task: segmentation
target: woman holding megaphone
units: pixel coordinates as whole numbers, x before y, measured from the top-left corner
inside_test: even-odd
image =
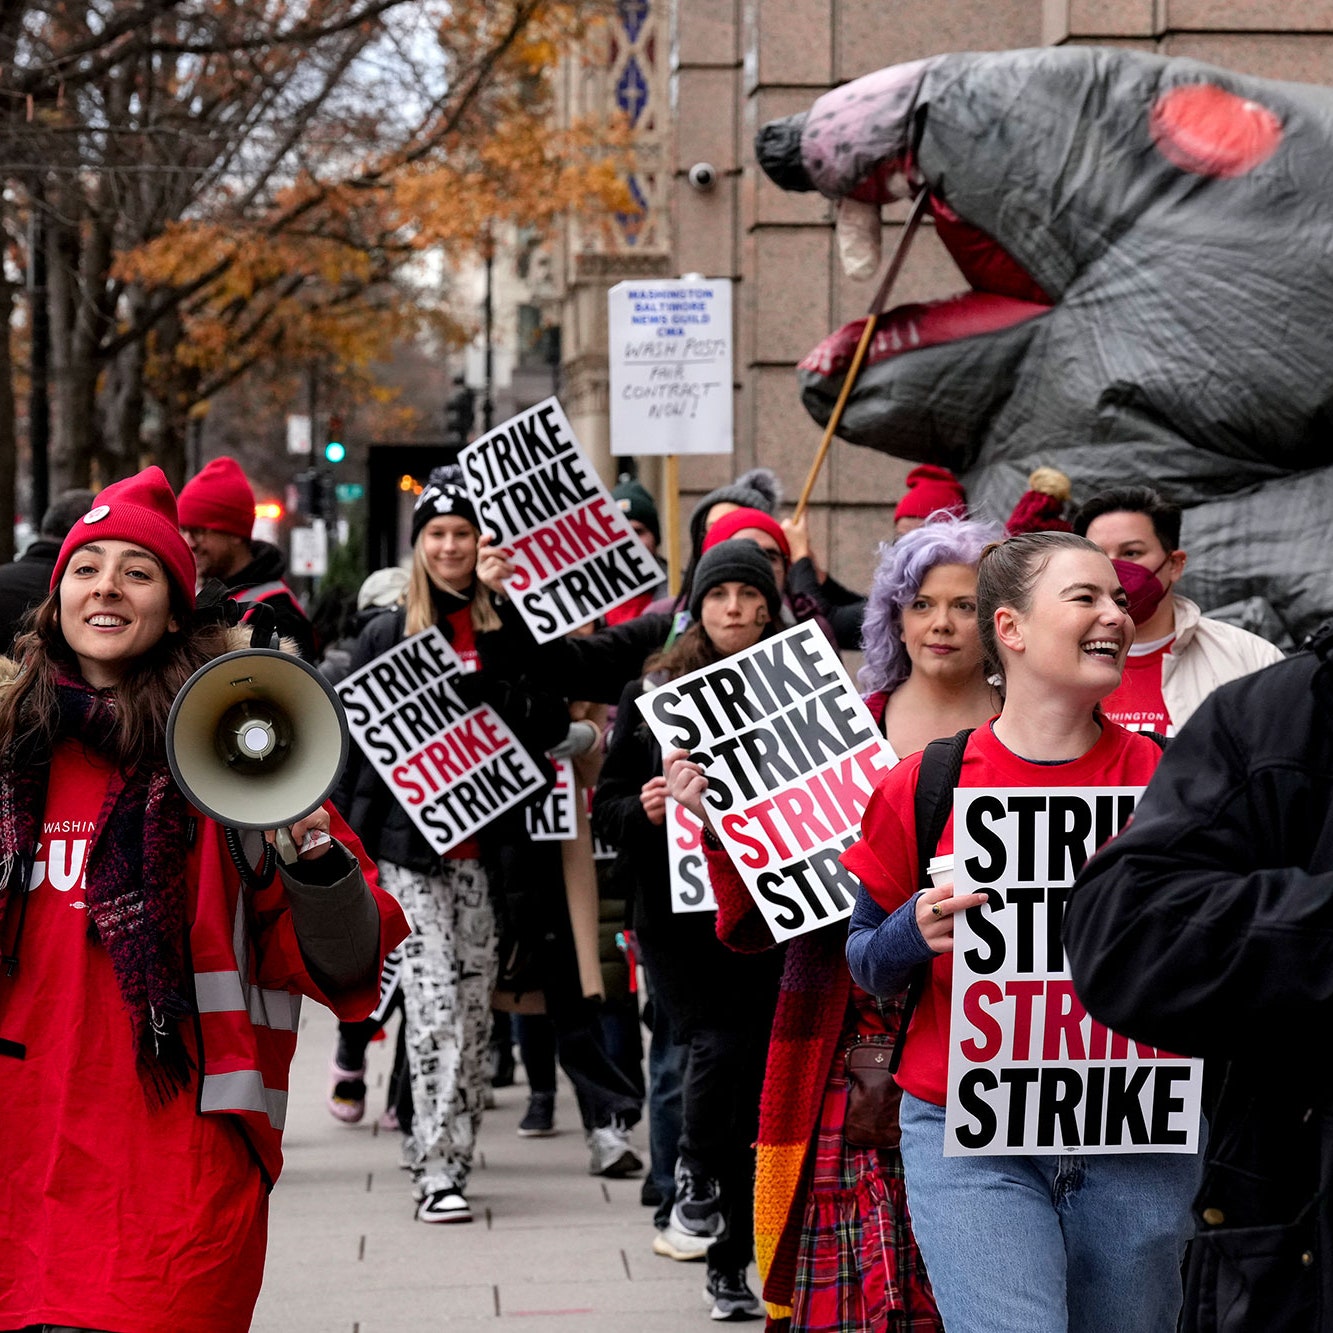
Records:
[[[373,1007],[383,955],[407,933],[401,910],[376,885],[374,868],[331,806],[322,806],[287,830],[306,850],[266,886],[243,888],[222,827],[193,809],[171,776],[165,743],[172,701],[193,673],[229,647],[225,630],[196,613],[194,560],[178,529],[175,499],[160,469],[153,467],[105,489],[63,542],[48,597],[34,613],[0,688],[0,1061],[1,1215],[9,1220],[0,1279],[0,1330],[39,1326],[146,1333],[239,1333],[248,1328],[262,1278],[269,1192],[281,1166],[281,1132],[301,993],[352,1019]]]
[[[487,1056],[492,996],[499,968],[499,942],[492,879],[520,872],[527,838],[522,807],[506,812],[441,856],[434,852],[366,758],[356,750],[333,798],[377,859],[382,883],[405,907],[415,929],[403,952],[402,980],[413,1121],[403,1140],[403,1163],[411,1171],[418,1220],[431,1223],[469,1222],[473,1215],[465,1193],[489,1081]],[[488,703],[497,709],[530,754],[538,757],[564,739],[570,726],[564,699],[527,687],[521,668],[514,668],[494,596],[475,576],[481,536],[476,514],[457,464],[434,469],[414,506],[412,566],[404,604],[377,617],[362,632],[352,656],[353,673],[403,640],[436,624],[462,660],[465,672],[454,685],[469,704]],[[343,1028],[334,1064],[335,1081],[362,1082],[367,1031]],[[491,669],[503,657],[508,668],[502,676]]]

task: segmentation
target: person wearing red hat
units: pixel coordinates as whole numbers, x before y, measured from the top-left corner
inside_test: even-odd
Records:
[[[923,464],[909,471],[906,478],[907,489],[895,508],[894,515],[895,535],[899,537],[925,523],[930,515],[938,511],[945,511],[959,517],[966,517],[966,496],[962,485],[949,469],[935,465]]]
[[[787,573],[791,558],[791,550],[787,535],[777,520],[763,511],[749,508],[739,508],[731,511],[707,528],[700,552],[706,552],[723,542],[734,538],[754,541],[769,561],[779,593],[784,593]]]
[[[0,1276],[0,1329],[133,1330],[137,1333],[240,1333],[249,1328],[264,1269],[268,1194],[282,1167],[282,1127],[302,993],[349,1019],[365,1017],[375,1003],[383,957],[408,931],[400,907],[378,887],[374,866],[331,805],[323,805],[288,829],[302,851],[294,863],[276,868],[260,833],[235,834],[193,808],[173,780],[166,753],[167,720],[174,698],[193,672],[230,647],[228,631],[195,610],[195,562],[179,531],[175,498],[160,468],[153,467],[103,490],[63,541],[49,586],[0,688],[0,1076],[0,1140],[5,1146],[0,1215],[11,1220]]]
[[[200,584],[211,578],[223,582],[231,599],[250,608],[243,617],[248,620],[255,604],[264,603],[274,614],[279,635],[294,640],[303,658],[313,662],[319,657],[313,629],[293,590],[285,583],[286,563],[277,546],[251,538],[255,514],[254,493],[237,460],[224,455],[211,461],[182,488],[178,502],[181,532],[192,551]]]

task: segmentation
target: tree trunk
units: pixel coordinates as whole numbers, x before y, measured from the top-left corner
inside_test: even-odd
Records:
[[[14,555],[14,531],[16,476],[18,470],[13,369],[10,352],[10,324],[14,293],[14,286],[6,279],[4,269],[0,265],[0,561],[10,561]],[[41,522],[38,514],[32,520],[34,528]],[[0,195],[0,210],[3,210],[3,195]]]

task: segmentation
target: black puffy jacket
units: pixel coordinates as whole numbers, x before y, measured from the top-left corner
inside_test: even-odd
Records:
[[[1189,1333],[1300,1333],[1333,1328],[1333,1041],[1333,685],[1310,652],[1221,687],[1200,706],[1166,753],[1128,828],[1087,863],[1066,912],[1065,939],[1078,992],[1095,1018],[1131,1036],[1180,1053],[1206,1057],[1210,1129],[1182,1327]]]

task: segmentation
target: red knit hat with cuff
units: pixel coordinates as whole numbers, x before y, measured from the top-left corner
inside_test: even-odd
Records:
[[[95,497],[92,509],[74,524],[62,545],[49,586],[55,591],[73,554],[83,546],[101,541],[124,540],[155,555],[191,609],[195,604],[196,565],[191,550],[180,533],[176,499],[161,468],[152,465],[137,474],[106,487]]]
[[[182,488],[178,503],[180,526],[184,528],[197,528],[217,530],[250,540],[255,520],[255,500],[253,491],[240,466],[233,458],[223,456],[211,461]]]
[[[1071,482],[1067,475],[1055,468],[1044,466],[1033,471],[1028,478],[1029,489],[1021,496],[1006,524],[1006,530],[1010,536],[1043,531],[1073,532],[1072,524],[1064,518],[1064,508],[1071,495]]]
[[[737,532],[749,529],[762,530],[776,541],[786,561],[790,564],[791,558],[790,544],[778,521],[763,511],[750,508],[740,508],[727,514],[709,527],[702,543],[702,551],[706,552],[722,542],[733,538]]]
[[[942,509],[963,517],[966,507],[966,496],[962,485],[949,469],[933,465],[921,465],[911,470],[906,477],[907,490],[898,502],[894,512],[894,520],[909,517],[924,519]]]

